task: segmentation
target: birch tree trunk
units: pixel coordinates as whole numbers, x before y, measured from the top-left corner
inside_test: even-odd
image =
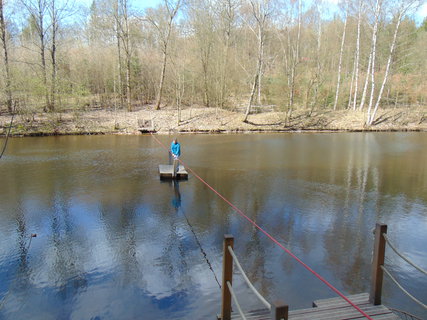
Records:
[[[353,68],[352,75],[350,85],[349,96],[348,100],[347,109],[349,109],[351,108],[352,100],[353,90],[355,74],[356,62],[355,60],[353,64]]]
[[[367,90],[369,82],[369,79],[371,67],[372,57],[372,53],[370,53],[368,63],[364,85],[364,89],[363,89],[361,101],[359,107],[359,111],[363,110],[367,94]]]
[[[376,3],[375,15],[375,19],[372,36],[372,44],[371,49],[372,47],[371,53],[372,57],[371,58],[371,72],[370,76],[371,80],[371,91],[368,108],[367,115],[367,123],[369,124],[371,118],[371,114],[373,103],[375,92],[375,70],[376,50],[377,38],[379,21],[382,3],[382,0],[377,0]]]
[[[399,13],[396,23],[395,30],[394,29],[393,39],[391,44],[388,58],[384,77],[378,96],[375,105],[374,109],[367,122],[368,125],[372,125],[373,122],[380,103],[385,86],[386,82],[387,82],[390,69],[393,55],[396,43],[398,32],[401,22],[403,15],[405,11],[403,8]]]
[[[251,1],[252,13],[256,21],[257,25],[257,34],[256,32],[258,43],[258,52],[257,65],[253,82],[250,96],[244,118],[243,122],[247,122],[248,117],[250,113],[256,88],[261,85],[260,78],[262,75],[262,68],[264,56],[264,52],[265,36],[267,19],[270,14],[270,10],[268,6],[268,2],[262,2],[262,6],[260,2],[255,3]],[[259,1],[265,1],[261,0]]]
[[[316,72],[314,80],[314,96],[310,108],[309,116],[311,116],[317,103],[319,92],[320,82],[321,84],[322,65],[320,59],[320,51],[322,43],[322,19],[321,15],[320,8],[318,8],[318,16],[319,14],[317,25],[317,38],[316,59]],[[307,101],[308,99],[308,93],[307,95]]]
[[[338,102],[338,101],[340,89],[341,78],[342,62],[344,47],[346,35],[346,30],[348,18],[348,12],[346,12],[346,16],[345,17],[343,30],[341,42],[339,58],[338,71],[337,79],[337,83],[335,97],[333,109],[335,112]]]
[[[255,93],[257,86],[259,83],[259,79],[261,76],[262,60],[263,54],[262,56],[263,46],[263,39],[260,31],[258,39],[259,40],[258,55],[257,65],[256,72],[252,86],[251,92],[248,104],[243,122],[247,122],[248,117],[250,113]]]
[[[363,5],[363,1],[359,0],[358,18],[357,31],[356,45],[356,49],[355,56],[356,54],[355,61],[355,85],[353,101],[353,110],[356,110],[358,92],[359,88],[358,89],[359,75],[360,51],[360,41],[361,21],[361,17]]]
[[[258,73],[257,73],[254,78],[251,91],[249,100],[247,108],[245,113],[245,117],[243,121],[244,122],[249,122],[247,121],[250,111],[251,107],[254,97],[258,80]]]
[[[7,39],[6,32],[6,26],[4,18],[4,9],[3,0],[0,0],[0,35],[2,43],[3,55],[3,59],[5,71],[5,87],[6,103],[8,111],[11,112],[13,111],[12,104],[12,99],[11,82],[9,62],[8,53]]]
[[[317,103],[318,97],[318,93],[321,81],[321,70],[322,68],[321,63],[321,59],[320,55],[321,51],[322,21],[320,8],[318,8],[318,30],[317,39],[316,60],[316,68],[314,96],[309,114],[311,115]]]

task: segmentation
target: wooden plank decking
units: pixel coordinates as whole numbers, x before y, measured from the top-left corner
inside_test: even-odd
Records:
[[[302,309],[289,311],[289,320],[347,320],[366,319],[364,316],[347,302],[338,296],[337,298],[325,299],[317,300],[313,302],[313,308]],[[377,305],[375,306],[369,303],[369,295],[365,293],[349,296],[348,298],[371,317],[376,320],[398,320],[401,319],[385,306],[381,305]],[[271,319],[271,312],[267,309],[262,309],[253,311],[245,315],[247,319],[254,320]],[[231,319],[236,320],[241,318],[238,313],[233,312]]]
[[[161,180],[162,179],[173,179],[174,177],[173,172],[173,165],[159,165],[159,171]],[[188,173],[182,165],[179,165],[178,168],[175,179],[188,179]]]

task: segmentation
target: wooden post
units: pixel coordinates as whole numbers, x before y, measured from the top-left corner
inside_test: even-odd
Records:
[[[275,301],[273,307],[273,315],[272,319],[277,320],[288,320],[288,305],[287,305],[281,301]]]
[[[371,287],[369,299],[370,303],[377,305],[381,305],[381,299],[383,276],[383,271],[381,267],[384,263],[385,253],[385,247],[386,243],[385,239],[382,234],[387,234],[387,225],[377,223],[375,230],[375,236],[373,256],[372,264],[371,281]]]
[[[233,259],[228,249],[229,245],[233,249],[234,240],[234,236],[225,234],[224,236],[223,249],[223,268],[222,291],[222,299],[221,316],[221,320],[231,320],[231,301],[232,297],[227,285],[227,282],[231,282],[229,283],[232,284]]]

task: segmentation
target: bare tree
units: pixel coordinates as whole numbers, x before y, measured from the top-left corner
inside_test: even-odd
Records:
[[[47,23],[47,19],[48,3],[46,0],[23,0],[22,2],[24,6],[27,10],[31,18],[34,23],[36,34],[38,38],[38,44],[36,45],[38,48],[40,60],[41,75],[43,86],[44,93],[45,97],[45,102],[44,111],[48,111],[50,107],[49,93],[47,79],[47,66],[46,61],[47,39],[46,35],[48,31]]]
[[[271,0],[250,0],[251,12],[256,22],[256,30],[250,27],[252,31],[256,36],[258,44],[257,66],[256,69],[252,84],[252,87],[245,115],[243,122],[247,122],[248,117],[250,113],[255,93],[257,86],[260,91],[261,86],[261,82],[262,72],[264,60],[264,51],[266,36],[266,31],[268,20],[271,15]],[[259,104],[262,101],[258,101]]]
[[[12,97],[11,82],[9,62],[8,53],[9,55],[8,48],[8,42],[6,30],[6,25],[4,17],[4,7],[3,0],[0,0],[0,35],[2,44],[3,54],[3,59],[5,71],[5,87],[6,103],[8,111],[12,113]]]
[[[203,102],[205,106],[210,107],[211,105],[212,80],[214,72],[212,65],[213,63],[213,50],[216,44],[215,41],[215,27],[216,29],[215,17],[213,16],[212,7],[208,1],[199,1],[192,3],[190,10],[190,18],[192,29],[193,27],[197,47],[197,51],[199,54],[202,70],[203,81],[202,90]]]
[[[375,67],[377,44],[377,40],[379,24],[380,17],[382,6],[382,1],[384,0],[376,0],[375,10],[374,15],[374,23],[372,35],[371,48],[371,67],[370,72],[371,86],[371,90],[369,103],[368,108],[368,120],[370,117],[371,111],[373,103],[375,92]]]
[[[126,94],[127,110],[132,112],[131,95],[131,57],[132,57],[130,37],[129,16],[129,0],[119,0],[119,8],[120,16],[119,14],[120,19],[118,25],[120,28],[120,38],[123,44],[123,49],[125,53],[126,82],[125,87],[126,85]]]
[[[341,80],[341,75],[342,65],[344,46],[346,37],[346,33],[348,17],[348,5],[347,3],[346,7],[344,23],[342,36],[341,39],[341,43],[339,56],[338,69],[337,82],[333,110],[336,110],[337,105],[339,96]]]
[[[59,24],[59,13],[56,6],[56,0],[50,0],[49,12],[50,16],[51,24],[51,45],[50,49],[51,61],[51,83],[50,98],[49,111],[55,111],[56,91],[57,66],[56,60],[57,48],[57,35]]]
[[[291,117],[294,105],[295,93],[295,87],[297,68],[300,62],[300,47],[301,41],[302,19],[302,0],[298,0],[297,28],[297,37],[294,43],[291,40],[290,28],[287,29],[288,33],[288,46],[290,51],[287,76],[288,80],[289,96],[288,109],[285,121],[287,124]]]
[[[395,25],[392,41],[390,47],[386,68],[382,84],[372,113],[370,113],[370,107],[367,115],[367,124],[372,125],[377,111],[382,98],[382,95],[387,81],[391,66],[392,62],[393,54],[395,49],[399,28],[401,24],[403,18],[409,9],[414,9],[418,8],[421,4],[419,0],[402,0],[399,6],[395,15],[396,24]]]
[[[317,105],[318,99],[319,88],[321,84],[322,80],[322,65],[321,58],[322,36],[322,10],[321,6],[322,4],[321,0],[319,0],[316,4],[316,9],[318,17],[317,16],[318,21],[317,22],[318,26],[317,27],[317,35],[316,58],[316,65],[315,80],[314,97],[311,108],[310,113],[311,116],[315,106]]]
[[[353,110],[356,110],[358,92],[359,74],[360,52],[360,43],[361,23],[361,19],[363,7],[363,1],[359,0],[358,9],[357,31],[356,42],[355,63],[355,87],[353,101]]]
[[[156,110],[160,110],[162,96],[164,84],[167,61],[168,53],[168,48],[170,40],[171,34],[174,24],[174,20],[182,4],[182,0],[178,0],[175,2],[164,0],[163,8],[157,13],[164,16],[160,16],[148,15],[147,19],[155,28],[158,34],[161,43],[162,59],[162,63],[156,103]],[[160,11],[165,10],[164,14]]]
[[[222,55],[220,74],[220,82],[219,86],[220,90],[219,97],[219,107],[223,108],[226,102],[228,94],[228,80],[230,72],[229,67],[229,62],[230,48],[231,46],[233,29],[235,24],[236,16],[236,10],[238,5],[236,0],[220,0],[220,13],[219,13],[221,24],[222,37],[220,37],[223,46]]]
[[[58,7],[58,0],[50,0],[50,3],[48,5],[48,11],[50,19],[50,44],[49,48],[51,61],[51,77],[50,94],[50,98],[49,111],[54,111],[56,107],[57,83],[57,73],[58,69],[57,60],[57,50],[58,44],[57,40],[58,34],[60,27],[61,22],[69,15],[73,15],[72,9],[67,1],[63,2]]]

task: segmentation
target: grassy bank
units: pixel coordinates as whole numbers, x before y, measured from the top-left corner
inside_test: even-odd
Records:
[[[193,106],[182,109],[179,124],[176,108],[168,107],[156,111],[151,104],[140,108],[133,112],[105,110],[94,110],[75,112],[52,113],[48,114],[44,113],[35,114],[30,117],[23,115],[16,114],[11,132],[15,136],[82,134],[141,134],[138,130],[140,119],[152,120],[156,131],[161,134],[176,133],[223,133],[246,132],[276,132],[299,131],[427,131],[427,107],[423,107],[384,109],[378,111],[377,118],[373,126],[365,127],[366,112],[344,110],[340,111],[320,111],[298,110],[293,113],[290,120],[286,121],[286,112],[263,112],[250,115],[247,123],[243,122],[243,112],[238,112]],[[10,121],[11,115],[1,115],[0,120],[0,134],[6,134]]]

